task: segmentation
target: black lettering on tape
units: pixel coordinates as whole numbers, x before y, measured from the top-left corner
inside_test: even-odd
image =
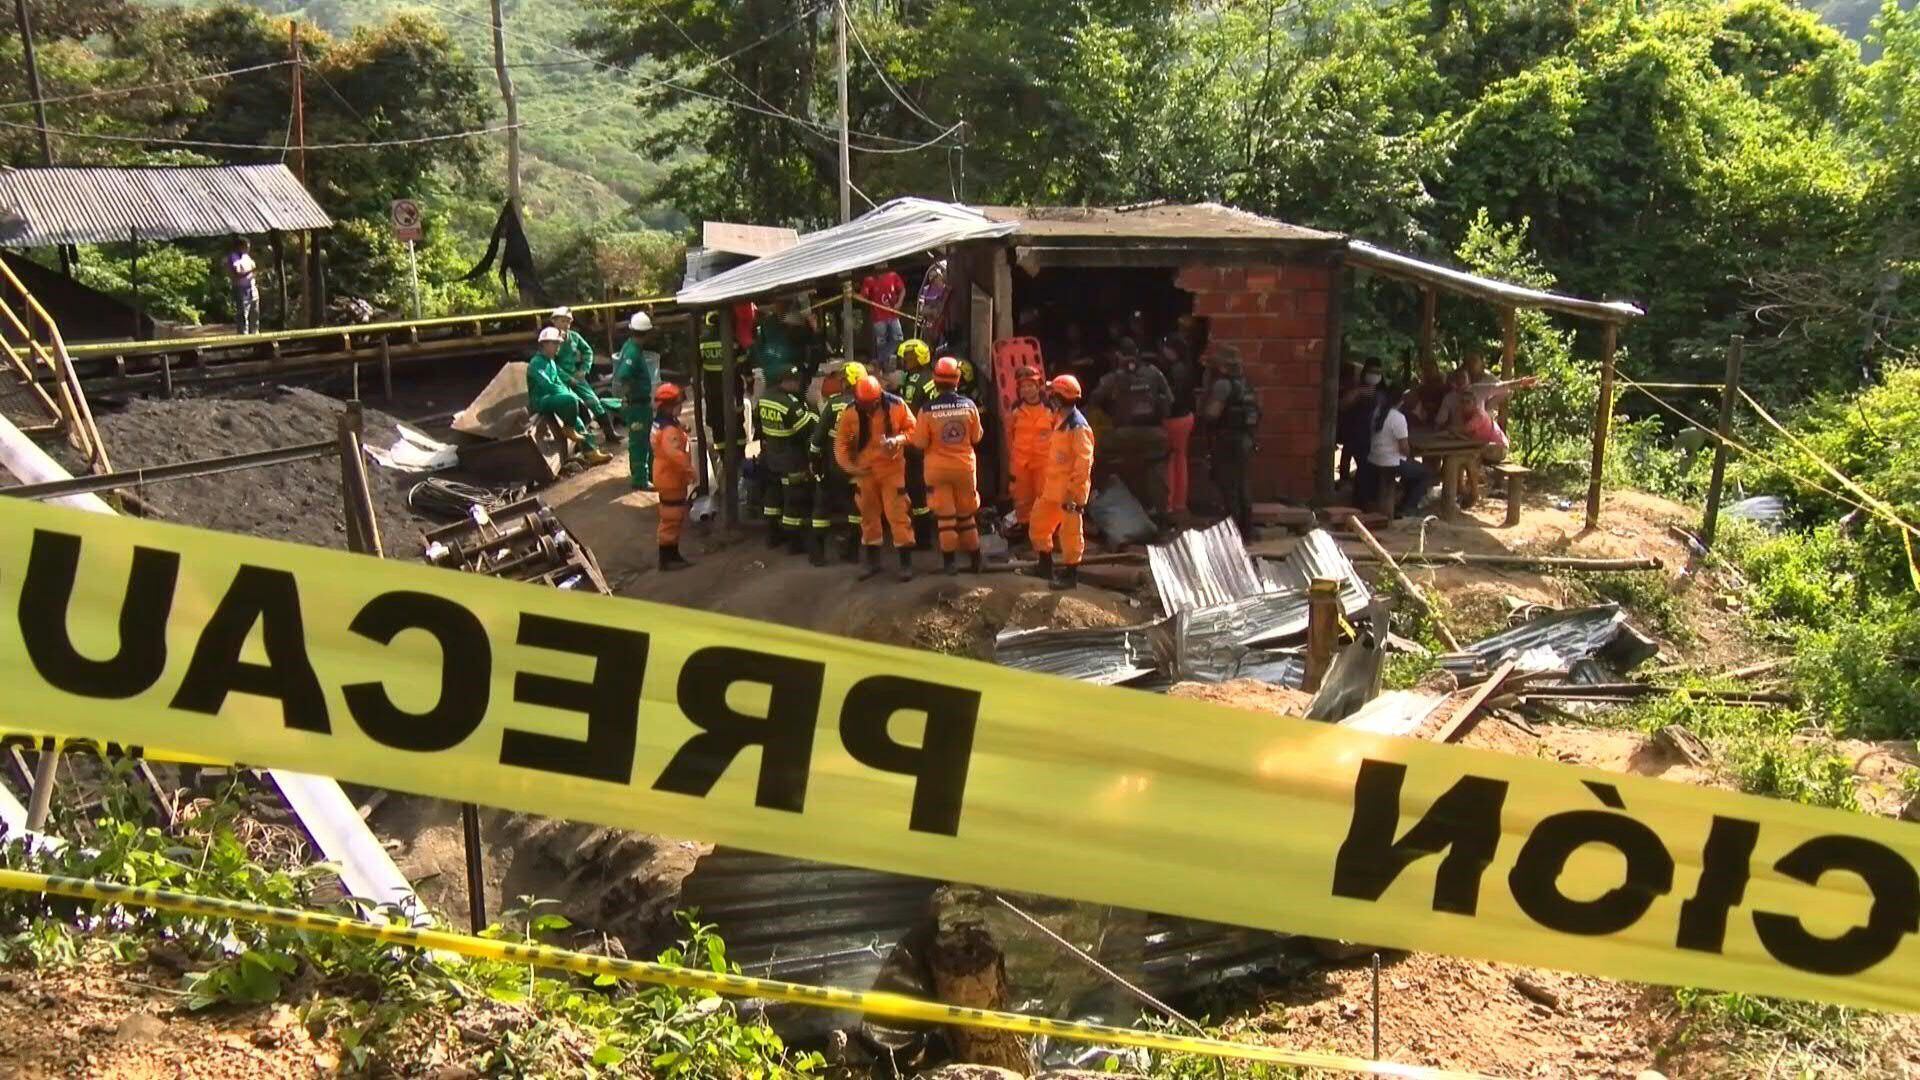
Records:
[[[503,732],[500,763],[622,784],[630,782],[637,735],[639,705],[650,641],[645,633],[531,614],[522,614],[516,639],[519,645],[594,657],[593,680],[585,682],[525,671],[515,675],[514,701],[580,713],[587,717],[587,738],[579,740],[509,729]]]
[[[484,718],[490,700],[491,648],[482,622],[457,602],[425,593],[401,591],[384,593],[370,600],[356,615],[349,628],[353,633],[385,645],[407,630],[421,630],[435,637],[441,650],[440,693],[434,705],[424,713],[407,712],[396,707],[382,682],[372,681],[345,685],[341,690],[351,717],[369,737],[386,746],[410,751],[439,751],[454,747],[471,735]]]
[[[840,715],[840,731],[843,744],[853,758],[869,768],[916,777],[909,823],[911,830],[957,836],[980,701],[979,691],[892,675],[881,675],[864,678],[848,690]],[[919,712],[925,715],[925,732],[920,747],[907,746],[892,738],[888,729],[895,714]]]
[[[1802,843],[1773,864],[1778,873],[1813,886],[1828,872],[1850,872],[1862,878],[1873,897],[1867,924],[1850,928],[1835,938],[1820,938],[1808,932],[1796,916],[1756,911],[1752,922],[1763,945],[1773,957],[1797,969],[1827,975],[1852,975],[1866,970],[1886,959],[1900,946],[1903,935],[1920,932],[1920,881],[1913,866],[1900,854],[1876,842],[1853,836],[1823,835]]]
[[[1759,835],[1759,823],[1715,815],[1703,850],[1701,874],[1693,896],[1681,904],[1675,945],[1685,949],[1714,953],[1723,951],[1729,910],[1743,902],[1750,875],[1750,863]]]
[[[803,811],[825,669],[820,663],[731,647],[710,647],[697,650],[682,667],[677,684],[678,705],[687,718],[704,730],[682,744],[652,787],[656,790],[696,796],[706,796],[737,756],[750,744],[761,747],[755,806],[794,812]],[[765,684],[770,691],[765,717],[739,712],[726,703],[729,688],[738,683]]]
[[[178,710],[218,715],[228,695],[235,692],[280,700],[287,728],[330,735],[330,727],[324,694],[307,654],[296,578],[286,571],[243,564],[201,633],[187,671],[170,705]],[[255,624],[260,624],[267,663],[242,662],[240,655]]]
[[[1509,784],[1503,780],[1467,775],[1451,786],[1399,840],[1393,839],[1400,819],[1400,796],[1407,769],[1404,764],[1364,759],[1356,780],[1350,829],[1336,857],[1332,887],[1334,896],[1377,901],[1408,866],[1426,856],[1446,852],[1437,870],[1432,907],[1434,911],[1471,915],[1476,912],[1480,880],[1499,843],[1501,814]]]
[[[80,536],[35,529],[18,614],[23,643],[36,672],[50,685],[64,692],[98,699],[121,700],[135,697],[151,688],[164,672],[167,656],[166,630],[178,576],[179,554],[140,546],[134,549],[127,588],[119,614],[119,650],[107,660],[87,659],[74,648],[69,630],[69,614],[82,546]]]
[[[1618,811],[1581,810],[1552,814],[1538,823],[1526,840],[1507,879],[1517,905],[1533,920],[1555,931],[1596,937],[1621,931],[1638,921],[1657,898],[1672,890],[1674,861],[1652,828]],[[1567,863],[1578,850],[1589,845],[1606,845],[1618,851],[1627,864],[1624,880],[1593,900],[1573,900],[1561,889],[1559,880]],[[1608,806],[1621,805],[1615,786],[1588,783]]]

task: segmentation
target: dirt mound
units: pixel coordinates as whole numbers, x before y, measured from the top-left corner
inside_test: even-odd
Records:
[[[1048,591],[1022,593],[1015,601],[1006,619],[1005,630],[1020,630],[1040,628],[1065,629],[1097,629],[1130,625],[1143,620],[1137,615],[1129,615],[1105,608],[1078,596]]]
[[[1250,711],[1298,717],[1303,715],[1313,696],[1303,692],[1252,679],[1241,679],[1219,684],[1185,682],[1177,684],[1168,691],[1169,696],[1202,701]]]
[[[127,470],[334,439],[343,402],[303,388],[282,388],[261,397],[210,399],[134,400],[123,410],[97,417],[116,470]],[[336,548],[346,547],[339,460],[332,457],[223,474],[148,484],[128,489],[163,520],[241,534]],[[418,478],[384,469],[368,461],[369,483],[385,546],[399,556],[414,557],[419,531],[437,524],[414,513],[406,504],[406,492]],[[374,446],[389,446],[397,436],[397,421],[381,412],[365,410],[365,439]]]

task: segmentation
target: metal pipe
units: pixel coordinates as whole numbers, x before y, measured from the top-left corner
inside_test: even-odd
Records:
[[[46,499],[119,489],[148,483],[210,475],[327,457],[339,452],[338,442],[328,441],[248,453],[82,477],[0,488],[0,495],[34,499]]]

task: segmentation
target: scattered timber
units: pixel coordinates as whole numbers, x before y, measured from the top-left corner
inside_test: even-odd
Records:
[[[1590,572],[1653,571],[1663,569],[1664,563],[1659,558],[1591,558],[1520,554],[1485,554],[1461,552],[1404,552],[1392,555],[1397,562],[1427,565],[1465,565]],[[1378,553],[1368,552],[1351,555],[1355,562],[1379,561]]]
[[[1456,652],[1461,650],[1460,644],[1445,624],[1437,609],[1433,607],[1419,587],[1406,575],[1392,555],[1385,550],[1367,527],[1356,517],[1348,520],[1348,526],[1367,548],[1386,565],[1405,594],[1432,619],[1436,633],[1449,650]]]

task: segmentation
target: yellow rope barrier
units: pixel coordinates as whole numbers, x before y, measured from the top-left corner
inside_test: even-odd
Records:
[[[1049,1018],[942,1004],[884,992],[851,991],[668,965],[584,954],[540,945],[521,944],[182,893],[176,891],[0,869],[0,889],[50,895],[261,923],[302,931],[350,937],[465,956],[734,996],[777,1000],[800,1005],[850,1010],[890,1019],[979,1028],[1157,1050],[1379,1076],[1442,1080],[1472,1075],[1424,1067]]]

